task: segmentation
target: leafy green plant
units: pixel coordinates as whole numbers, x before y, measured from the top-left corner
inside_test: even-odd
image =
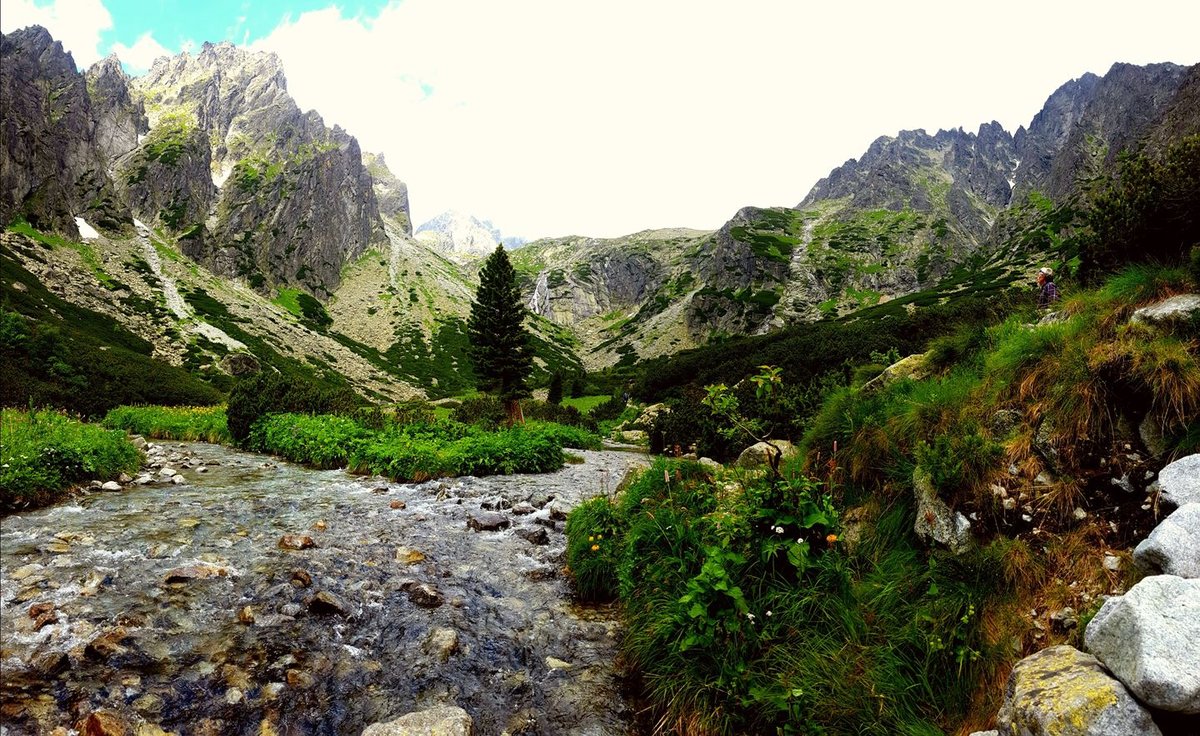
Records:
[[[187,441],[203,441],[213,443],[231,443],[233,439],[228,430],[224,406],[196,407],[129,406],[122,406],[110,410],[102,421],[103,426],[153,438]]]

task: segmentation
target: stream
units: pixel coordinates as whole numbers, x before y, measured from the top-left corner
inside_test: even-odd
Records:
[[[73,734],[81,722],[113,723],[112,734],[360,734],[364,726],[442,704],[460,705],[474,718],[475,734],[630,734],[633,720],[616,662],[619,631],[615,608],[575,606],[565,576],[564,511],[585,498],[614,490],[629,468],[645,464],[645,457],[632,453],[572,451],[584,460],[551,474],[451,479],[407,485],[303,467],[214,445],[170,442],[160,446],[187,483],[132,485],[122,492],[99,492],[50,508],[5,517],[0,527],[0,734]]]

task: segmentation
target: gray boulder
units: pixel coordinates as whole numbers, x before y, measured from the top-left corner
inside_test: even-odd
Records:
[[[1200,311],[1200,294],[1183,294],[1171,297],[1165,300],[1136,310],[1131,317],[1131,322],[1155,325],[1179,321],[1187,321],[1195,314]]]
[[[1167,575],[1146,577],[1124,595],[1109,598],[1089,624],[1085,633],[1085,648],[1094,655],[1145,704],[1162,710],[1194,714],[1200,713],[1200,582]]]
[[[1164,574],[1187,578],[1200,578],[1200,503],[1188,503],[1178,509],[1161,522],[1134,551],[1133,558],[1138,565],[1152,574]]]
[[[1200,502],[1200,454],[1194,454],[1175,461],[1163,468],[1159,475],[1158,484],[1160,491],[1160,499],[1170,507],[1179,507],[1189,503]]]
[[[392,721],[370,725],[362,731],[362,736],[471,736],[473,732],[473,721],[467,711],[455,706],[440,706],[431,709],[410,713]]]
[[[953,510],[938,497],[929,474],[925,469],[918,467],[914,470],[913,479],[914,492],[917,504],[917,511],[914,530],[918,537],[927,543],[931,542],[943,545],[956,554],[961,554],[970,549],[973,544],[970,521],[962,514]]]
[[[931,369],[927,363],[925,354],[915,354],[906,357],[889,366],[880,374],[863,385],[860,390],[863,393],[871,393],[882,389],[902,379],[921,380],[931,374]]]
[[[1017,663],[1008,680],[1004,701],[997,717],[998,733],[1015,736],[1162,736],[1146,708],[1134,699],[1122,684],[1107,673],[1096,658],[1064,644],[1039,651]]]

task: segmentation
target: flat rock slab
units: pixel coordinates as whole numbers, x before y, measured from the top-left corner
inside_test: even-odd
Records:
[[[1138,323],[1161,324],[1176,321],[1187,321],[1195,314],[1200,311],[1200,294],[1181,294],[1169,298],[1165,300],[1136,310],[1131,317],[1131,322]]]
[[[1109,598],[1089,624],[1085,633],[1085,648],[1095,656],[1143,702],[1152,707],[1168,711],[1193,714],[1200,712],[1200,580],[1166,575],[1146,577],[1123,595]]]
[[[1039,651],[1016,664],[1008,680],[1004,702],[996,719],[999,733],[1029,736],[1163,736],[1146,708],[1137,702],[1121,683],[1107,673],[1096,658],[1064,644]]]
[[[473,736],[473,722],[469,714],[461,708],[453,706],[442,706],[426,710],[410,713],[392,721],[370,725],[362,732],[362,736]]]
[[[1134,551],[1133,558],[1138,565],[1152,574],[1172,575],[1185,578],[1200,578],[1200,503],[1188,503],[1179,508],[1162,521]]]
[[[1157,482],[1160,489],[1160,499],[1170,507],[1181,507],[1189,503],[1200,502],[1200,454],[1194,454],[1175,461],[1163,468]]]

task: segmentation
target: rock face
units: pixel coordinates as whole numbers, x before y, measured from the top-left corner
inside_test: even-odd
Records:
[[[1008,680],[1004,702],[997,717],[998,733],[1008,736],[1162,736],[1148,711],[1133,698],[1121,683],[1111,677],[1095,658],[1064,645],[1042,650],[1018,662]]]
[[[387,166],[384,156],[363,152],[363,164],[371,176],[380,215],[384,218],[394,222],[398,230],[405,235],[412,235],[412,227],[407,184],[395,177]]]
[[[925,541],[943,545],[956,554],[965,553],[973,544],[970,521],[962,514],[949,508],[938,496],[928,472],[918,466],[914,471],[913,482],[917,505],[917,512],[914,530],[918,537]]]
[[[1143,542],[1138,545],[1133,554],[1134,560],[1143,568],[1154,574],[1172,575],[1184,578],[1200,578],[1200,503],[1188,503],[1178,509],[1160,523]]]
[[[1140,323],[1158,324],[1176,321],[1184,322],[1192,318],[1200,309],[1200,294],[1184,294],[1174,296],[1162,301],[1136,310],[1131,317],[1131,322]]]
[[[1200,502],[1200,454],[1195,454],[1175,461],[1163,468],[1157,482],[1160,489],[1160,499],[1169,507],[1179,507],[1189,503],[1195,503]]]
[[[247,277],[255,288],[279,285],[297,286],[321,297],[338,284],[342,266],[374,243],[386,242],[371,179],[356,140],[338,127],[328,128],[315,112],[302,113],[288,93],[280,60],[272,53],[252,53],[228,43],[205,44],[199,53],[159,59],[145,76],[133,81],[134,90],[143,99],[151,121],[151,133],[133,155],[138,163],[124,174],[131,188],[139,174],[147,189],[130,188],[133,209],[146,222],[154,221],[184,235],[185,253],[224,277]],[[147,192],[169,191],[167,203]]]
[[[1200,713],[1200,669],[1196,665],[1200,660],[1200,580],[1190,580],[1168,575],[1146,577],[1123,595],[1109,598],[1087,627],[1084,640],[1086,649],[1093,654],[1143,702],[1152,707],[1168,711],[1195,714]]]
[[[471,736],[473,732],[473,720],[464,709],[453,706],[442,706],[408,714],[389,722],[370,725],[362,732],[362,736]]]
[[[119,230],[130,222],[129,208],[121,203],[107,172],[107,152],[122,139],[122,125],[138,126],[136,108],[125,109],[132,121],[120,113],[125,98],[109,87],[114,78],[104,61],[94,77],[98,103],[93,105],[88,79],[78,71],[72,56],[43,27],[33,26],[0,37],[0,96],[4,101],[0,155],[0,220],[6,223],[22,216],[36,227],[63,232],[78,239],[79,233],[74,217],[83,217],[92,226],[107,230]]]

